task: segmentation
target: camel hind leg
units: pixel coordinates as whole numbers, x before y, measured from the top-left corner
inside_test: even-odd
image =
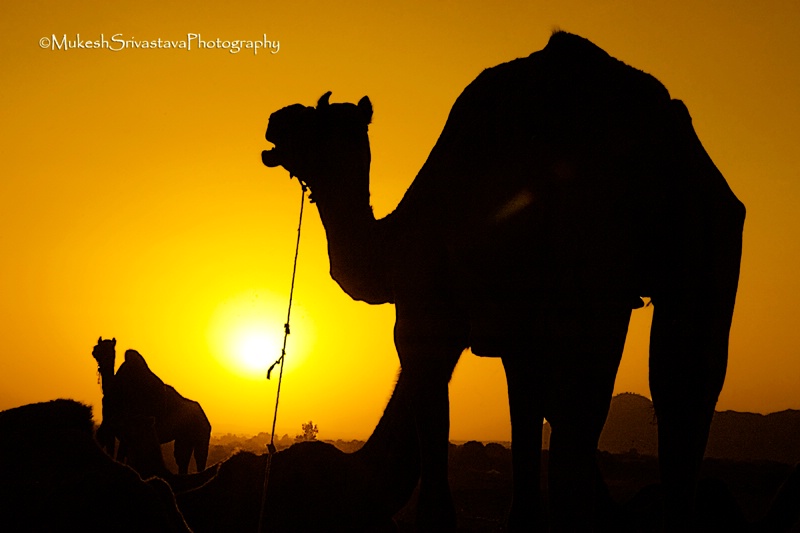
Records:
[[[730,328],[732,323],[741,251],[741,228],[728,238],[718,236],[717,249],[723,251],[711,263],[705,273],[696,277],[694,281],[653,296],[654,311],[650,341],[650,387],[658,425],[658,450],[661,479],[665,495],[664,520],[668,530],[691,531],[698,478],[717,401],[723,386],[727,366]]]
[[[694,501],[700,469],[717,400],[722,388],[727,367],[728,337],[733,308],[720,303],[698,306],[696,302],[660,303],[654,300],[655,307],[651,332],[650,365],[650,384],[658,425],[658,450],[662,484],[665,492],[665,521],[669,530],[682,531],[691,527]]]
[[[698,476],[716,403],[724,382],[727,364],[729,338],[739,277],[745,209],[733,193],[697,138],[688,112],[682,102],[673,100],[676,177],[681,185],[674,197],[669,221],[661,228],[659,248],[653,262],[657,269],[652,297],[654,311],[650,341],[650,387],[658,424],[659,461],[665,496],[665,520],[668,530],[690,531]]]
[[[183,438],[189,441],[194,456],[197,472],[202,472],[205,468],[207,463],[211,431],[211,425],[201,406],[198,402],[187,399],[182,407],[181,416],[181,426],[183,429]]]
[[[531,375],[532,367],[525,355],[518,357],[503,357],[502,361],[506,376],[508,391],[512,438],[511,442],[513,496],[511,509],[507,521],[508,532],[527,531],[546,531],[542,504],[541,485],[541,460],[542,438],[544,417],[541,400],[533,397],[537,391],[532,389],[535,376]]]
[[[211,429],[211,426],[203,413],[203,419],[204,423],[201,428],[198,429],[194,441],[193,449],[197,472],[201,472],[205,470],[207,464],[209,449]]]
[[[179,438],[174,441],[174,457],[178,468],[178,472],[180,475],[184,475],[188,474],[188,469],[193,450],[193,443],[191,439]]]
[[[207,440],[205,444],[199,443],[194,447],[194,455],[197,471],[197,472],[201,472],[205,470],[207,462],[208,457],[209,445]]]

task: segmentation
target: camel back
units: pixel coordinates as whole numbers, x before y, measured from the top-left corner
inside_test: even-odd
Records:
[[[690,269],[693,265],[675,264],[676,258],[699,254],[701,262],[715,236],[694,230],[715,226],[706,220],[713,216],[743,218],[743,209],[699,143],[684,106],[655,78],[614,58],[584,38],[557,31],[542,51],[483,71],[458,97],[437,143],[392,217],[399,227],[417,227],[420,235],[434,228],[454,275],[455,291],[464,301],[474,330],[486,330],[502,336],[524,328],[536,311],[531,306],[566,306],[592,300],[635,306],[639,296],[651,296],[673,268]]]

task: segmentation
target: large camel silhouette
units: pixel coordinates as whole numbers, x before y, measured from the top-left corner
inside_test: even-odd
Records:
[[[687,109],[654,78],[619,61],[581,37],[557,31],[543,50],[485,71],[460,95],[430,156],[394,212],[376,221],[369,203],[369,130],[373,107],[367,97],[355,104],[329,104],[329,92],[313,108],[295,104],[271,114],[266,137],[275,147],[261,154],[265,166],[282,166],[309,187],[327,234],[331,276],[352,298],[374,304],[396,304],[395,342],[413,401],[422,465],[418,524],[421,529],[447,532],[455,527],[447,478],[448,382],[459,355],[469,346],[477,355],[501,357],[507,373],[512,428],[514,499],[509,526],[521,529],[536,523],[542,417],[552,424],[549,483],[554,527],[575,530],[591,523],[596,445],[605,419],[632,308],[642,306],[639,296],[649,296],[655,308],[650,341],[650,385],[659,426],[659,449],[668,528],[688,528],[711,416],[724,380],[729,335],[738,281],[744,210],[696,136]]]
[[[115,438],[120,438],[120,449],[117,454],[118,461],[125,458],[125,441],[120,436],[131,432],[123,427],[136,417],[152,417],[155,421],[155,429],[161,443],[174,441],[174,456],[180,474],[186,474],[193,454],[198,472],[204,470],[207,462],[211,426],[199,403],[184,397],[171,386],[166,384],[151,371],[143,357],[136,350],[126,350],[125,360],[114,375],[116,339],[104,340],[100,337],[92,355],[98,361],[98,371],[101,375],[103,392],[103,421],[97,432],[97,439],[106,450],[113,455]]]

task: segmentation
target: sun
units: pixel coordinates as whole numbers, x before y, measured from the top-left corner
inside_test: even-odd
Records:
[[[253,329],[254,331],[244,332],[239,335],[238,341],[236,347],[236,355],[239,363],[249,370],[262,373],[266,372],[272,358],[277,355],[277,350],[280,346],[280,341],[266,331]]]
[[[210,346],[215,356],[226,369],[242,377],[253,379],[265,379],[269,367],[281,357],[284,339],[285,309],[281,309],[280,300],[267,292],[263,291],[250,291],[234,297],[221,303],[212,317],[208,329]],[[301,338],[290,338],[288,344],[290,353],[285,360],[284,372],[288,372],[300,366],[305,355],[308,342],[303,342]]]

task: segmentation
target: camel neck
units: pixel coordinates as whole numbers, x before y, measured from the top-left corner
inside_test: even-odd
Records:
[[[377,426],[363,447],[353,454],[365,463],[373,474],[372,479],[381,484],[373,489],[385,493],[403,504],[409,498],[417,483],[420,471],[419,446],[406,383],[401,373],[395,389]]]
[[[316,184],[311,187],[311,197],[316,203],[327,232],[334,231],[340,226],[349,226],[353,224],[368,224],[375,221],[370,203],[369,176],[369,164],[357,159],[341,163],[334,169],[328,170],[327,175],[313,180]]]
[[[386,303],[392,301],[389,288],[385,256],[387,245],[385,227],[376,220],[369,201],[369,183],[368,170],[353,164],[350,170],[356,170],[345,178],[323,180],[326,184],[312,189],[312,197],[315,201],[326,233],[331,272],[331,276],[353,299],[375,304]]]
[[[98,371],[100,375],[101,383],[101,388],[104,394],[106,394],[111,386],[114,376],[113,365],[109,368],[98,367]]]

